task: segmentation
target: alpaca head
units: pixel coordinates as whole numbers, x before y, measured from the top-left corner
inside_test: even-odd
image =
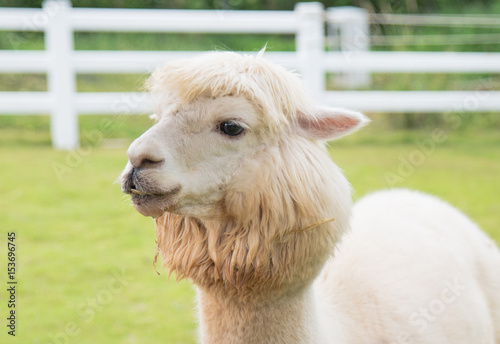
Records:
[[[200,284],[226,283],[235,286],[248,284],[274,272],[289,253],[274,249],[276,245],[295,245],[302,255],[314,256],[311,245],[301,246],[294,243],[296,231],[324,218],[335,218],[334,224],[322,225],[324,236],[318,238],[328,250],[347,225],[350,202],[349,186],[334,164],[330,161],[320,141],[336,138],[354,131],[367,121],[362,114],[353,111],[317,107],[312,103],[297,76],[259,57],[242,56],[235,53],[218,52],[187,60],[169,63],[155,72],[148,82],[148,87],[157,98],[157,123],[133,143],[128,150],[129,161],[122,175],[122,190],[131,195],[134,206],[142,214],[156,218],[158,236],[167,265],[181,275],[188,276]]]

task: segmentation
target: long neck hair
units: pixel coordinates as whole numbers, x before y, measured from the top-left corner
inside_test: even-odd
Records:
[[[307,286],[318,274],[327,259],[333,252],[333,248],[348,227],[351,202],[350,187],[338,168],[329,158],[324,148],[314,142],[295,137],[281,140],[277,144],[266,148],[247,161],[227,185],[225,196],[220,202],[221,216],[208,220],[168,213],[156,219],[156,229],[157,241],[165,266],[180,279],[189,278],[201,288],[215,288],[228,295],[269,292]],[[324,223],[306,230],[311,224],[326,218],[335,218],[332,222]]]

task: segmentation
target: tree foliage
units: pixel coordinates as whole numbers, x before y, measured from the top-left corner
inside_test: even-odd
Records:
[[[282,0],[72,0],[73,7],[119,8],[142,8],[165,9],[224,9],[247,10],[292,10],[298,1]],[[495,0],[442,0],[438,1],[434,0],[321,0],[325,7],[342,6],[354,6],[363,7],[375,12],[416,13],[436,12],[443,8],[459,8],[464,5],[471,5],[471,3],[486,6],[493,4]],[[43,0],[0,0],[0,7],[41,7]]]

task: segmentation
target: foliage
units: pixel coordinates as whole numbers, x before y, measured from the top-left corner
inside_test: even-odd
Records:
[[[276,0],[72,0],[73,7],[122,8],[146,8],[169,9],[227,9],[250,10],[292,10],[295,4],[300,1]],[[375,12],[404,13],[423,13],[436,11],[440,11],[450,8],[459,8],[465,5],[469,5],[487,6],[493,4],[495,0],[477,0],[473,1],[461,0],[442,0],[438,1],[428,0],[392,0],[388,1],[382,0],[319,0],[326,8],[336,6],[354,6],[363,7]],[[0,0],[0,7],[40,7],[43,0]]]

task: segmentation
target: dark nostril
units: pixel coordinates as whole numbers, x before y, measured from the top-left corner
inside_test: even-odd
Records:
[[[136,176],[137,170],[138,169],[134,167],[131,172],[130,176],[127,182],[128,186],[127,184],[129,190],[133,189],[137,189],[136,188],[134,180]]]
[[[141,164],[137,167],[140,168],[150,168],[159,167],[164,161],[164,159],[160,160],[154,160],[149,158],[145,158],[139,163]]]

